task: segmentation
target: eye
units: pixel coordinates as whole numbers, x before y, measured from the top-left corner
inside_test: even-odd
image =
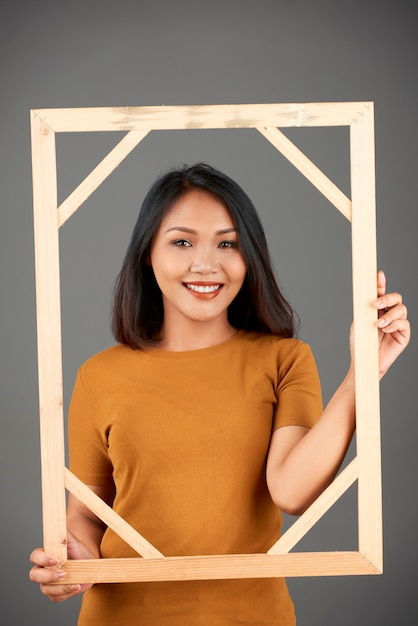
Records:
[[[238,242],[234,241],[221,241],[219,245],[220,248],[238,248]]]
[[[174,241],[173,240],[172,245],[179,247],[189,247],[192,245],[191,242],[185,239],[178,239]]]

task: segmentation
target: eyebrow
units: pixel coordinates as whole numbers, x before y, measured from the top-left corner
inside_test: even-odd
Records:
[[[176,226],[164,231],[167,233],[173,231],[179,231],[184,232],[190,234],[197,234],[196,230],[181,226]],[[216,235],[221,235],[236,232],[238,232],[238,229],[234,227],[230,227],[232,228],[222,229],[215,232]]]

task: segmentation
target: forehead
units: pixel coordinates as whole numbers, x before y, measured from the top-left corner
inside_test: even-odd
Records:
[[[162,228],[171,227],[174,225],[183,226],[187,226],[191,228],[200,226],[205,227],[216,226],[216,228],[222,228],[233,227],[234,223],[229,211],[224,203],[216,196],[203,190],[193,189],[182,196],[174,202],[163,218],[161,225]]]

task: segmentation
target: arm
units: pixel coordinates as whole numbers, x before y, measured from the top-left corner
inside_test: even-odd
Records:
[[[354,378],[349,373],[328,404],[319,420],[311,430],[297,426],[288,426],[275,430],[272,435],[267,464],[267,484],[273,500],[280,509],[288,514],[299,515],[314,501],[333,479],[346,453],[355,429],[354,392]]]
[[[320,418],[311,430],[296,426],[288,426],[275,430],[272,436],[267,463],[267,483],[272,499],[279,508],[287,513],[298,515],[304,511],[332,481],[346,453],[355,429],[355,399],[354,366],[352,357],[349,370],[345,378],[331,399]],[[385,294],[386,281],[383,272],[379,272],[377,279],[377,299],[374,304],[379,313],[376,323],[379,329],[379,374],[381,379],[408,344],[410,336],[410,330],[406,309],[399,294],[393,293]],[[353,329],[350,334],[351,353],[353,358]]]
[[[68,559],[85,559],[100,558],[100,543],[106,527],[90,510],[70,494],[67,511],[67,523],[68,533],[67,537]],[[39,583],[41,592],[54,602],[61,602],[90,588],[92,584],[77,584],[65,585],[66,572],[58,567],[59,563],[55,556],[46,554],[43,549],[39,548],[32,552],[30,559],[34,565],[29,574],[30,580]],[[88,485],[91,490],[111,506],[115,492],[112,487]]]

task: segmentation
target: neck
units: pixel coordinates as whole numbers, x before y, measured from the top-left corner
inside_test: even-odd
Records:
[[[164,321],[161,330],[161,342],[158,348],[171,351],[187,351],[196,350],[213,346],[222,343],[230,338],[236,333],[236,329],[227,322],[222,324],[216,323],[194,322],[190,321],[186,324],[176,324],[176,327]]]

